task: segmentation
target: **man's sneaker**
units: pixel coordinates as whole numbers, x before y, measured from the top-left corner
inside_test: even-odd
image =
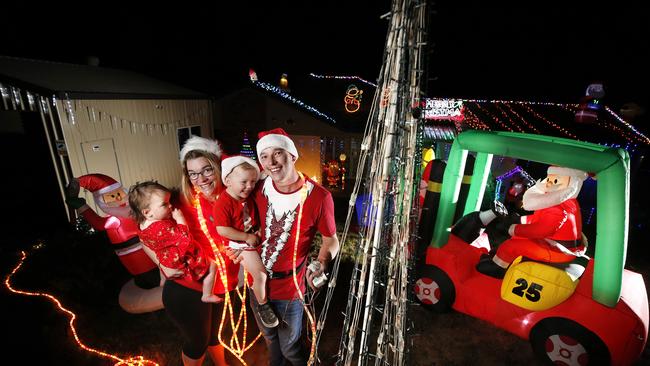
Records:
[[[258,313],[260,320],[264,326],[268,328],[272,328],[278,326],[279,321],[272,308],[268,302],[267,303],[258,305]]]

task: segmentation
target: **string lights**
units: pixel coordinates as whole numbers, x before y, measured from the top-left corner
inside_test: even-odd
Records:
[[[92,353],[99,357],[111,359],[116,362],[114,365],[118,366],[158,366],[159,364],[153,361],[146,359],[142,356],[133,356],[126,358],[121,358],[117,356],[88,346],[81,341],[75,326],[76,314],[63,306],[59,300],[53,295],[43,292],[32,292],[20,290],[13,287],[11,283],[12,278],[22,266],[27,258],[27,252],[21,251],[21,258],[16,266],[5,278],[5,286],[13,293],[28,296],[42,297],[46,298],[56,305],[59,311],[65,313],[70,319],[68,324],[75,341],[79,347],[85,351]],[[36,250],[41,249],[44,245],[40,243],[32,247]]]
[[[489,126],[487,125],[482,121],[473,113],[468,109],[466,109],[465,112],[465,117],[464,122],[465,122],[472,128],[478,130],[483,130],[487,131],[490,130]]]
[[[337,123],[335,119],[321,112],[315,108],[305,103],[298,99],[291,96],[279,88],[270,84],[264,82],[258,81],[252,81],[252,84],[265,90],[273,93],[309,111],[310,112],[315,114],[322,118],[327,120],[333,123]]]
[[[639,131],[633,126],[621,118],[608,107],[606,106],[605,105],[604,109],[618,121],[631,130],[632,130],[641,141],[642,142],[646,144],[650,144],[650,138],[649,138]]]
[[[495,123],[499,125],[505,130],[507,130],[513,132],[513,129],[505,125],[505,123],[495,116],[491,114],[483,107],[479,104],[477,103],[472,105],[477,108],[480,111],[491,118]],[[466,107],[469,109],[469,106]]]
[[[518,124],[513,120],[508,113],[509,112],[514,115],[522,122],[528,127],[528,129],[533,131],[539,134],[540,132],[539,130],[525,119],[522,116],[512,109],[511,105],[507,104],[500,105],[496,104],[495,106],[503,116],[509,120],[511,124],[516,125]],[[507,108],[507,112],[503,108]]]
[[[570,132],[566,129],[562,127],[551,121],[539,113],[534,110],[528,105],[524,103],[520,104],[517,105],[521,107],[534,116],[540,120],[553,127],[561,132],[565,135],[574,139],[578,139],[577,136]]]
[[[493,121],[497,128],[515,132],[542,133],[538,124],[528,119],[526,115],[530,115],[569,138],[580,140],[578,136],[559,124],[554,122],[533,107],[553,107],[573,115],[578,109],[578,104],[572,103],[563,103],[505,100],[473,99],[447,99],[465,102],[464,121],[473,129],[491,130],[490,126],[481,121],[482,118]],[[621,147],[633,152],[639,144],[650,145],[650,138],[620,117],[607,106],[603,106],[607,119],[603,115],[594,122],[598,126],[614,133],[627,141],[627,144],[601,143],[602,145]],[[488,110],[487,105],[493,105],[498,113]],[[483,117],[477,116],[478,111]]]
[[[376,88],[377,84],[371,82],[361,78],[357,76],[348,76],[326,75],[320,75],[312,73],[308,74],[312,77],[322,79],[329,79],[350,80],[357,80],[371,86]]]
[[[310,353],[307,365],[313,365],[316,347],[316,335],[317,337],[316,328],[315,317],[310,308],[308,307],[301,289],[298,282],[297,275],[297,253],[299,241],[302,215],[303,213],[303,206],[308,194],[307,181],[301,172],[298,173],[303,182],[300,193],[300,201],[298,210],[298,214],[296,226],[297,230],[296,231],[292,261],[293,267],[293,281],[303,305],[304,310],[307,315],[311,332],[311,344]]]

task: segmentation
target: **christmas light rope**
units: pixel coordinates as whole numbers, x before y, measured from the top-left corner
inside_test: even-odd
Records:
[[[298,172],[299,176],[303,181],[300,193],[300,201],[298,211],[298,216],[296,226],[296,234],[294,246],[292,262],[293,266],[293,281],[303,305],[304,310],[307,314],[312,334],[311,339],[312,339],[309,358],[308,365],[312,365],[314,363],[314,359],[316,344],[316,326],[314,318],[315,318],[305,301],[303,294],[298,283],[297,274],[297,252],[300,234],[300,228],[304,203],[307,196],[307,182],[302,173]]]
[[[234,321],[234,312],[228,289],[228,282],[225,261],[221,255],[221,250],[214,241],[208,230],[207,223],[202,213],[202,208],[200,202],[200,191],[198,187],[194,187],[195,193],[193,204],[196,210],[201,229],[209,241],[215,256],[215,262],[225,291],[224,304],[218,332],[218,337],[220,344],[234,355],[243,365],[247,365],[241,356],[261,337],[261,331],[257,336],[250,344],[246,345],[246,333],[247,329],[246,308],[245,304],[247,281],[244,281],[244,288],[241,294],[238,288],[236,290],[238,296],[242,302],[242,304],[237,322]],[[227,311],[230,316],[231,327],[233,332],[229,345],[225,343],[222,338],[223,326],[225,322]],[[237,332],[242,321],[243,318],[243,331],[241,343],[237,336]],[[247,279],[247,273],[244,269],[244,278]]]
[[[113,365],[120,366],[158,366],[159,364],[153,361],[146,359],[142,356],[134,356],[124,359],[109,353],[92,348],[86,345],[80,340],[75,324],[76,314],[64,307],[58,299],[51,294],[40,292],[31,292],[19,290],[15,288],[11,285],[11,279],[18,271],[21,268],[27,257],[27,253],[25,251],[21,251],[21,258],[16,266],[5,278],[5,285],[12,293],[29,296],[45,297],[54,303],[60,311],[70,316],[69,327],[78,346],[82,349],[88,352],[93,353],[100,357],[112,359],[117,362]],[[38,244],[33,247],[36,250],[42,248],[44,244]]]

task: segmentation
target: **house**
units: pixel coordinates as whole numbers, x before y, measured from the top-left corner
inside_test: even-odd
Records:
[[[367,103],[361,104],[358,113],[353,115],[344,111],[346,85],[336,82],[325,82],[304,76],[301,80],[287,82],[293,87],[290,92],[285,88],[257,80],[253,80],[240,88],[215,100],[214,105],[215,127],[215,137],[222,142],[225,150],[231,153],[239,153],[245,143],[254,148],[258,132],[281,127],[292,137],[300,154],[296,164],[298,169],[331,190],[335,196],[350,187],[351,178],[355,177],[363,136],[363,131],[374,89],[368,92]],[[328,179],[327,170],[338,175],[338,179]],[[286,74],[283,80],[287,83]]]
[[[532,133],[590,142],[608,146],[626,148],[630,153],[650,147],[650,138],[631,124],[626,121],[608,106],[598,106],[588,111],[591,118],[584,117],[586,111],[580,104],[524,101],[453,99],[438,98],[427,100],[423,109],[425,121],[424,137],[427,142],[444,141],[451,141],[459,131],[468,129],[493,130]]]
[[[0,134],[5,172],[14,179],[3,184],[3,189],[25,188],[14,202],[15,213],[45,222],[68,220],[74,215],[64,206],[64,189],[71,178],[90,173],[101,173],[112,177],[127,187],[139,181],[154,179],[167,186],[178,186],[181,173],[178,157],[179,147],[191,135],[213,137],[213,119],[210,99],[207,95],[133,72],[87,65],[68,64],[0,56]],[[94,201],[88,193],[85,199],[90,203]]]

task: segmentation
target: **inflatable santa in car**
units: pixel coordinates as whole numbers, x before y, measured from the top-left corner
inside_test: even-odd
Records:
[[[142,244],[137,235],[137,224],[129,215],[130,210],[126,191],[119,182],[108,176],[94,173],[81,176],[72,180],[68,185],[66,192],[67,196],[66,203],[80,215],[97,231],[105,231],[112,246],[119,259],[130,274],[135,276],[123,286],[119,296],[120,306],[126,311],[132,313],[141,313],[153,311],[163,308],[162,299],[162,287],[160,287],[159,271],[157,266],[142,249]],[[95,203],[108,216],[101,216],[88,206],[84,198],[78,197],[81,186],[92,193]]]
[[[511,262],[520,255],[532,259],[545,262],[568,262],[585,253],[586,247],[582,235],[582,226],[580,208],[577,198],[584,180],[589,176],[585,171],[563,167],[549,166],[546,179],[540,181],[525,192],[522,203],[525,210],[534,211],[532,215],[524,216],[516,220],[499,220],[493,229],[508,239],[499,245],[495,255],[491,258],[487,256],[483,257],[476,267],[478,271],[498,278],[502,278]]]

